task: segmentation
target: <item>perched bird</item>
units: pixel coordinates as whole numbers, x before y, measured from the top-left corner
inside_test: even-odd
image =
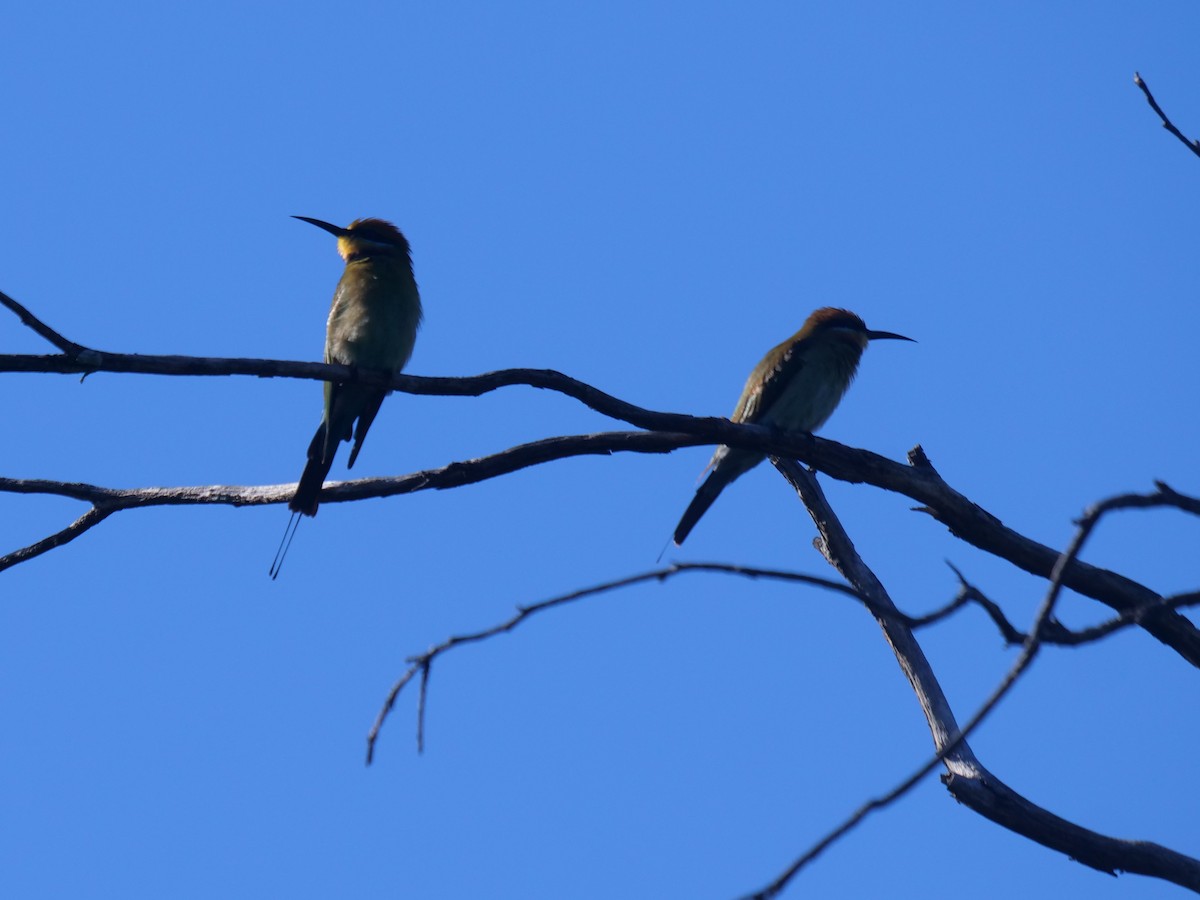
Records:
[[[410,358],[423,314],[407,239],[392,223],[376,218],[360,218],[344,228],[313,218],[294,216],[337,236],[337,249],[346,266],[335,290],[327,324],[324,361],[392,375],[400,372]],[[289,507],[296,521],[299,515],[316,515],[320,492],[340,442],[354,440],[346,467],[352,467],[388,389],[361,384],[324,383],[324,415],[307,451],[308,459]],[[287,534],[271,573],[277,575],[288,540]]]
[[[814,311],[797,333],[771,350],[751,372],[731,418],[732,422],[768,425],[786,432],[813,432],[828,419],[853,379],[862,354],[870,340],[885,339],[913,340],[898,334],[867,329],[862,319],[848,310],[826,307]],[[683,515],[673,534],[674,543],[679,546],[726,486],[766,458],[762,453],[722,445],[716,450],[707,468],[712,469]]]

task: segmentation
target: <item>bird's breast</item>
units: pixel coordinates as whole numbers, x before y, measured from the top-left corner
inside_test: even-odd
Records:
[[[833,349],[818,348],[809,353],[771,405],[759,419],[762,424],[770,424],[788,431],[815,431],[828,419],[837,406],[853,378],[857,362],[857,353],[852,356]]]
[[[362,260],[349,263],[336,290],[327,328],[326,357],[330,362],[388,371],[400,371],[411,354],[422,315],[418,290],[410,272],[403,267],[376,260]]]

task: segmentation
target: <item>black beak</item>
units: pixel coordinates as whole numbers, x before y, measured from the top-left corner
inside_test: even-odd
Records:
[[[883,331],[866,330],[865,334],[869,340],[888,339],[894,339],[915,342],[914,339],[899,334]]]
[[[350,232],[346,229],[326,222],[318,219],[302,216],[293,216],[293,218],[309,223],[322,229],[338,237],[348,236]]]

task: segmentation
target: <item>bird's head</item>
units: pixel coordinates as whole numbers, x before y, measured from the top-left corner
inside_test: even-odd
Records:
[[[862,319],[854,313],[844,309],[828,307],[815,310],[807,319],[796,338],[844,342],[850,345],[860,354],[870,340],[889,339],[913,341],[913,339],[894,333],[868,329]]]
[[[293,216],[298,219],[316,226],[338,237],[338,252],[346,262],[366,257],[400,256],[406,259],[411,255],[408,241],[396,226],[385,220],[377,218],[364,218],[356,220],[347,227],[343,228],[318,219],[301,216]]]

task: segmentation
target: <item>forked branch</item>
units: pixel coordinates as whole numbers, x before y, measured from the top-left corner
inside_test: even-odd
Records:
[[[552,370],[512,369],[461,378],[434,378],[400,375],[390,379],[341,366],[271,360],[204,358],[106,353],[71,342],[6,295],[0,294],[0,304],[11,308],[30,327],[68,352],[54,356],[0,356],[0,371],[89,372],[135,372],[182,376],[248,375],[381,384],[403,392],[447,396],[477,396],[506,386],[525,385],[560,392],[607,416],[627,422],[646,433],[617,433],[549,438],[488,456],[398,478],[359,480],[326,486],[322,504],[465,485],[568,456],[626,451],[663,453],[679,447],[700,444],[726,444],[800,461],[842,481],[864,483],[906,495],[958,537],[1033,574],[1048,578],[1059,553],[1014,531],[944,481],[919,446],[909,453],[909,465],[808,434],[781,434],[763,426],[735,424],[724,418],[703,418],[644,409]],[[1063,575],[1064,585],[1129,617],[1193,665],[1200,668],[1200,630],[1152,590],[1122,575],[1075,560]],[[55,482],[31,482],[0,479],[0,491],[56,493],[87,499],[82,493],[101,495],[116,509],[169,504],[212,503],[243,505],[286,502],[295,485],[256,487],[212,486],[138,489],[125,491]],[[30,556],[28,547],[0,558],[0,569]]]
[[[802,868],[871,813],[898,800],[939,764],[947,768],[943,780],[957,800],[995,823],[1105,873],[1132,872],[1166,880],[1200,892],[1200,861],[1153,843],[1112,838],[1081,827],[1039,807],[1008,787],[978,761],[965,739],[990,714],[1034,660],[1042,643],[1042,636],[1063,587],[1063,577],[1100,519],[1109,511],[1154,505],[1176,506],[1171,497],[1148,499],[1140,495],[1127,495],[1099,503],[1086,513],[1070,546],[1060,556],[1051,573],[1049,587],[1021,653],[1002,682],[960,731],[935,675],[909,627],[890,611],[895,609],[886,590],[859,555],[813,476],[791,460],[774,460],[777,467],[797,490],[819,530],[818,548],[859,593],[871,599],[870,608],[916,694],[933,737],[935,753],[926,763],[884,796],[868,802],[791,865],[767,887],[752,895],[751,900],[767,900],[777,895]]]

